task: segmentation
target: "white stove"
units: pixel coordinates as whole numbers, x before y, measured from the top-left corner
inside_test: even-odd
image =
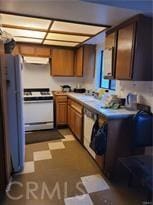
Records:
[[[53,101],[53,97],[52,92],[50,92],[49,88],[27,88],[29,89],[24,89],[24,107],[25,125],[25,130],[28,131],[36,130],[51,129],[54,127],[54,120]]]

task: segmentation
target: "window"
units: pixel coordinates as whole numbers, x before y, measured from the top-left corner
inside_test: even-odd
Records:
[[[116,80],[112,80],[104,79],[103,72],[103,51],[101,51],[101,61],[100,76],[100,88],[110,89],[111,90],[115,90],[116,86]]]

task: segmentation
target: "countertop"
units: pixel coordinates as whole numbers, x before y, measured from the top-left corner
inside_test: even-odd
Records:
[[[96,99],[92,96],[87,96],[83,94],[73,93],[67,93],[67,96],[73,98],[75,100],[76,100],[82,104],[89,109],[93,110],[95,113],[103,115],[109,119],[116,119],[127,118],[131,116],[136,114],[138,112],[136,111],[130,111],[124,108],[116,109],[117,110],[111,109],[107,109],[101,108],[101,104],[100,100]]]

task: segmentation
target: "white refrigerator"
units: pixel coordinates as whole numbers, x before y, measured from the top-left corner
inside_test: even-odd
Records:
[[[8,93],[7,91],[8,97],[8,113],[9,141],[10,152],[13,171],[14,173],[22,171],[24,166],[25,145],[25,135],[24,128],[23,107],[23,97],[22,76],[22,60],[20,56],[18,56],[6,55],[7,74],[8,86]]]

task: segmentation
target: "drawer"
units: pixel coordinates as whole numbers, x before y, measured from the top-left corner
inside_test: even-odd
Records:
[[[83,112],[83,106],[80,104],[76,102],[71,100],[71,107],[77,111],[78,112],[82,114]]]
[[[67,102],[67,96],[62,96],[64,95],[60,96],[55,96],[56,103],[57,102]]]

